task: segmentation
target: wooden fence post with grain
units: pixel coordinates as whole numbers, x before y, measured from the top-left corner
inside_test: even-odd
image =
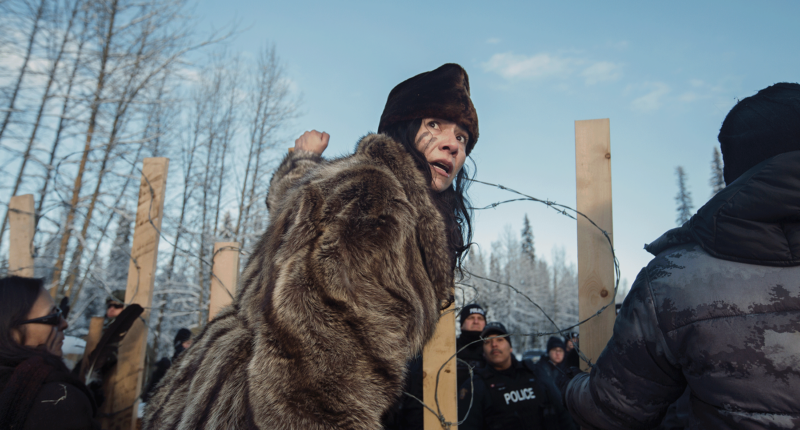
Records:
[[[103,330],[103,325],[105,320],[104,316],[91,317],[89,328],[89,331],[85,339],[86,343],[83,358],[81,362],[80,374],[83,378],[87,369],[89,355],[93,352],[102,336]]]
[[[441,315],[435,333],[423,350],[423,400],[426,405],[443,416],[446,422],[458,423],[457,404],[457,385],[456,362],[455,306],[453,302]],[[424,430],[438,430],[442,429],[457,430],[455,423],[446,428],[438,417],[426,408],[423,408]]]
[[[33,241],[35,229],[34,204],[34,199],[32,194],[25,195],[13,196],[10,201],[8,210],[9,226],[9,267],[8,274],[25,277],[34,277]]]
[[[125,300],[126,304],[138,304],[144,308],[142,315],[133,325],[121,343],[118,354],[118,362],[110,376],[110,385],[114,392],[108,393],[101,412],[104,416],[102,427],[109,430],[127,430],[136,428],[139,397],[144,378],[146,345],[148,330],[144,322],[149,320],[152,301],[159,241],[163,212],[165,189],[169,163],[168,158],[146,158],[143,163],[137,210]]]
[[[214,246],[214,253],[212,259],[212,273],[210,287],[210,291],[208,321],[211,321],[221,309],[231,304],[235,295],[239,272],[239,257],[240,243],[236,242],[216,242]]]
[[[580,326],[580,349],[593,364],[595,362],[611,337],[615,320],[614,291],[615,276],[612,250],[604,234],[584,218],[578,215],[577,229],[578,251],[579,316],[581,321],[597,313],[602,307],[611,304],[600,314]],[[594,120],[575,121],[577,210],[592,220],[602,229],[607,232],[613,243],[610,132],[609,118]],[[588,370],[588,363],[581,362],[582,370]]]

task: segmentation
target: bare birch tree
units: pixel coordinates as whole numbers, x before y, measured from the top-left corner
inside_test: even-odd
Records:
[[[297,115],[297,101],[290,98],[290,93],[284,72],[274,46],[261,50],[258,60],[248,102],[248,107],[253,114],[248,125],[249,144],[245,159],[246,163],[239,199],[238,217],[233,232],[236,241],[240,242],[242,247],[246,246],[248,234],[259,229],[254,223],[252,217],[253,209],[263,206],[265,189],[263,177],[267,171],[267,151],[274,149],[280,140],[276,133]],[[263,215],[258,213],[259,218]]]
[[[95,89],[91,97],[85,141],[80,162],[76,173],[67,215],[67,227],[61,239],[51,294],[55,294],[74,226],[75,216],[81,197],[90,154],[97,149],[93,147],[95,138],[104,134],[105,138],[101,148],[102,158],[97,167],[92,194],[84,211],[82,227],[73,253],[71,267],[78,267],[81,262],[84,246],[83,241],[91,223],[94,210],[101,193],[104,178],[108,170],[108,164],[120,144],[119,140],[128,125],[136,121],[132,106],[147,105],[142,100],[148,89],[157,84],[160,77],[179,64],[179,59],[189,51],[211,42],[207,40],[196,45],[190,42],[190,34],[183,21],[184,0],[164,0],[157,2],[140,3],[129,0],[109,0],[110,3],[97,3],[98,29],[96,47],[92,54],[95,73]],[[71,294],[76,276],[68,276],[62,287],[66,289],[66,295]]]
[[[22,85],[27,73],[37,37],[42,24],[42,20],[45,10],[47,4],[47,0],[40,0],[32,4],[25,2],[22,3],[23,8],[32,13],[26,14],[31,17],[30,29],[27,38],[27,45],[24,52],[24,58],[5,109],[5,114],[2,122],[0,125],[0,140],[1,140],[11,120],[11,118],[16,109],[16,104]]]
[[[5,114],[2,122],[0,125],[0,140],[1,142],[12,117],[16,110],[17,99],[21,91],[23,82],[28,72],[29,66],[34,49],[35,42],[41,28],[46,6],[46,0],[41,0],[33,4],[24,3],[24,9],[31,11],[31,22],[24,54],[24,58],[21,65],[7,104],[5,108]],[[15,181],[11,195],[16,195],[32,148],[32,141],[23,150],[20,171]],[[6,224],[8,220],[8,211],[6,211],[0,229],[0,244],[2,244]]]

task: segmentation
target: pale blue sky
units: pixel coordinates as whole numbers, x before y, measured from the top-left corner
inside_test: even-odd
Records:
[[[460,63],[469,72],[473,100],[480,118],[481,137],[472,155],[478,167],[478,179],[502,184],[537,197],[575,206],[574,119],[611,118],[614,237],[623,277],[632,283],[640,268],[652,258],[641,247],[675,225],[676,165],[685,166],[696,209],[710,197],[710,163],[719,125],[736,100],[778,81],[798,82],[800,69],[800,1],[747,2],[741,1],[693,2],[435,2],[285,2],[229,0],[225,2],[201,0],[196,11],[202,22],[200,30],[238,20],[245,29],[231,44],[232,50],[256,53],[261,46],[274,43],[297,90],[303,94],[303,115],[295,124],[298,133],[311,128],[331,133],[330,155],[349,153],[360,136],[375,129],[390,88],[406,78],[448,62]],[[552,246],[564,246],[570,260],[576,261],[576,223],[539,204],[523,202],[476,213],[475,239],[486,252],[508,224],[518,234],[525,212],[532,220],[538,254],[550,257]],[[512,196],[477,184],[471,191],[476,207]]]

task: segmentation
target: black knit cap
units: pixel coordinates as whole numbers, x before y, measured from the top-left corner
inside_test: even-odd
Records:
[[[547,350],[548,354],[553,348],[561,348],[562,350],[566,350],[566,345],[563,339],[560,337],[553,336],[548,339],[547,346]]]
[[[492,322],[487,324],[481,334],[481,338],[485,338],[491,335],[507,335],[509,334],[507,330],[503,324],[499,322]],[[508,341],[509,345],[513,347],[511,343],[511,337],[509,336],[503,337]]]
[[[458,64],[449,63],[429,72],[425,72],[408,79],[394,87],[389,95],[379,123],[378,133],[382,133],[390,126],[399,122],[421,118],[439,118],[455,122],[466,129],[470,136],[466,149],[467,156],[474,147],[479,137],[478,118],[470,97],[469,79],[465,70]]]
[[[724,177],[726,184],[729,184],[755,165],[767,159],[779,154],[800,149],[800,83],[777,83],[760,91],[756,94],[737,103],[725,118],[718,136],[724,161]]]
[[[464,320],[468,318],[471,314],[477,314],[481,315],[485,319],[486,311],[478,304],[473,303],[464,307],[460,312],[459,317],[459,325],[463,325]]]

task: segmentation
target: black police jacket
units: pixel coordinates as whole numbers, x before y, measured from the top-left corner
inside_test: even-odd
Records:
[[[460,361],[457,361],[457,386],[460,387],[463,383],[469,379],[470,375],[469,367],[474,371],[484,367],[486,363],[483,354],[483,343],[480,337],[481,332],[477,331],[468,331],[464,330],[456,341],[456,347],[458,352],[457,357]]]
[[[459,420],[464,422],[459,426],[459,430],[509,430],[524,429],[571,430],[576,428],[562,402],[559,392],[550,379],[541,373],[529,359],[522,363],[512,356],[512,364],[509,369],[498,371],[488,365],[476,371],[472,379],[465,382],[460,389],[458,405]]]

